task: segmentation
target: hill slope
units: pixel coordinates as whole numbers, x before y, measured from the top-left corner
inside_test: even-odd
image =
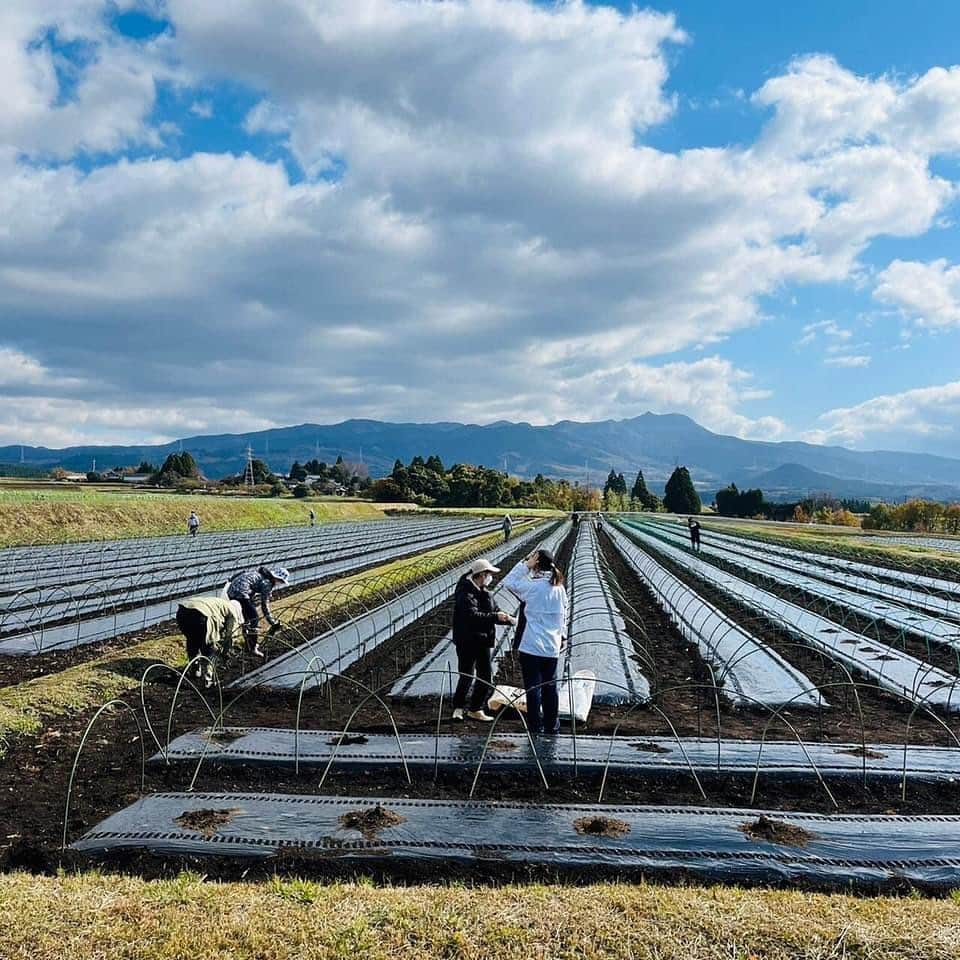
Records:
[[[90,446],[63,449],[23,448],[24,463],[87,470],[95,456],[99,467],[138,463],[143,457],[158,462],[180,445],[192,453],[208,476],[219,477],[241,469],[247,444],[276,470],[285,471],[294,459],[303,461],[316,457],[331,463],[341,453],[347,461],[363,459],[374,476],[388,474],[396,457],[407,461],[415,455],[438,454],[446,464],[461,461],[500,467],[522,476],[547,475],[583,480],[589,470],[594,483],[613,467],[631,478],[640,467],[654,487],[662,484],[678,462],[688,465],[699,487],[707,493],[730,481],[755,486],[765,474],[786,466],[803,468],[825,477],[813,484],[802,478],[797,489],[805,493],[811,485],[824,490],[839,489],[842,480],[851,491],[865,483],[881,485],[889,498],[937,489],[940,496],[960,496],[960,461],[925,454],[851,451],[841,447],[792,442],[751,441],[713,433],[686,416],[644,414],[635,418],[585,423],[566,421],[544,427],[503,421],[483,426],[453,423],[391,423],[369,420],[350,420],[334,425],[306,424],[251,433],[193,437],[161,446],[100,447]],[[21,447],[0,448],[0,461],[19,461]]]

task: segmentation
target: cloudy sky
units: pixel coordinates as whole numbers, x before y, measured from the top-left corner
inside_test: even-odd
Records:
[[[955,225],[960,174],[960,5],[952,0],[806,0],[801,4],[688,0],[638,10],[633,3],[511,0],[2,0],[0,15],[0,444],[144,441],[350,417],[469,421],[621,418],[649,411],[687,413],[711,429],[751,438],[794,439],[960,455],[960,236]]]

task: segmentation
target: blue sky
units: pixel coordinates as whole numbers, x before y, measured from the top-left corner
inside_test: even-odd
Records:
[[[138,442],[356,416],[400,420],[593,419],[682,411],[716,431],[750,437],[927,451],[960,458],[960,387],[955,359],[960,323],[960,246],[955,225],[960,167],[960,69],[954,69],[960,7],[944,2],[673,3],[653,5],[502,0],[406,3],[389,0],[243,0],[230,10],[184,0],[10,0],[0,11],[0,79],[9,95],[0,107],[0,172],[6,229],[0,242],[0,443]]]

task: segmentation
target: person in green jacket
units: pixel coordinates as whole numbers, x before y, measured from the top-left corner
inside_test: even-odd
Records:
[[[176,621],[186,640],[186,649],[188,662],[203,654],[207,659],[196,662],[193,668],[197,677],[202,680],[207,688],[213,685],[215,667],[227,657],[232,647],[242,643],[243,611],[238,601],[215,596],[196,596],[180,602],[177,610]]]

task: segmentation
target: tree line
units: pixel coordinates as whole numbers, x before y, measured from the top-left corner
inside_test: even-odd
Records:
[[[563,479],[555,480],[539,474],[531,480],[523,480],[494,469],[461,462],[446,468],[440,457],[434,454],[428,457],[414,456],[408,464],[397,458],[390,475],[371,484],[367,495],[380,502],[413,502],[424,506],[463,507],[551,508],[566,511],[596,511],[602,507],[599,491]]]
[[[903,504],[895,505],[882,503],[873,505],[863,523],[864,529],[916,532],[945,533],[955,535],[960,534],[960,503],[947,504],[921,499],[912,499]]]
[[[638,471],[632,487],[628,490],[624,475],[611,469],[606,480],[602,493],[604,508],[609,511],[666,511],[684,514],[699,514],[703,506],[687,467],[677,466],[666,483],[662,499],[653,494],[647,486],[642,469]]]

